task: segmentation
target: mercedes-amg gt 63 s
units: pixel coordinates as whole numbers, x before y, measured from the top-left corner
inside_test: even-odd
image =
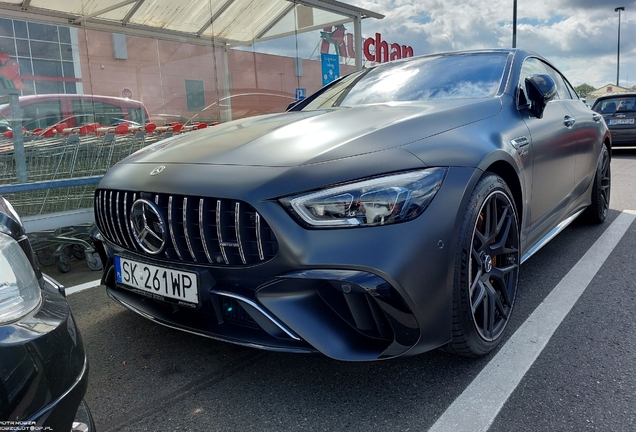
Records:
[[[208,129],[167,139],[137,152],[112,168],[97,188],[94,204],[100,250],[105,267],[103,278],[110,298],[156,323],[221,340],[271,350],[303,353],[314,352],[339,360],[375,360],[415,354],[440,347],[464,356],[481,356],[499,344],[513,312],[521,264],[578,216],[597,224],[607,217],[610,194],[611,138],[602,116],[586,107],[563,75],[538,54],[522,50],[485,50],[428,55],[371,67],[339,79],[281,113],[233,121]]]

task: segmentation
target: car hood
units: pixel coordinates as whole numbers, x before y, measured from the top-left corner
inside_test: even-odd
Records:
[[[473,100],[437,100],[415,103],[393,103],[369,105],[342,109],[290,112],[254,117],[230,122],[210,128],[177,136],[145,148],[127,158],[123,163],[151,163],[236,165],[249,166],[288,167],[318,163],[375,152],[408,144],[497,114],[502,107],[498,98]]]

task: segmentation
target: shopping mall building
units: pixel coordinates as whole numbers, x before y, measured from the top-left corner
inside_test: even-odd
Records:
[[[0,0],[0,133],[15,135],[0,135],[0,194],[10,199],[32,232],[92,221],[92,194],[100,177],[118,160],[160,138],[156,131],[177,124],[192,126],[199,122],[211,125],[256,115],[282,112],[291,104],[341,76],[367,66],[414,55],[413,49],[402,41],[385,41],[380,33],[363,31],[363,22],[383,19],[383,15],[334,0],[192,0],[181,2],[169,0]],[[141,132],[110,138],[98,134],[67,130],[85,123],[109,128],[121,119],[159,127],[154,133]],[[47,143],[47,154],[38,139],[53,126],[60,130]],[[135,117],[125,110],[132,106],[141,107],[145,115]]]
[[[380,34],[366,34],[362,29],[363,19],[382,19],[382,15],[332,0],[272,1],[241,0],[176,2],[167,0],[154,1],[76,0],[1,0],[0,5],[0,80],[8,87],[16,87],[21,95],[64,93],[123,97],[141,101],[147,108],[153,122],[161,124],[192,119],[205,122],[224,121],[260,114],[283,111],[290,103],[311,93],[333,79],[370,64],[414,55],[411,47],[383,40]],[[50,103],[40,111],[50,110]]]

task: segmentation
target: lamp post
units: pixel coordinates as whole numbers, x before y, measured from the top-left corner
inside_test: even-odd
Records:
[[[619,86],[619,78],[620,56],[620,25],[621,11],[625,11],[625,7],[616,7],[614,11],[619,13],[618,32],[617,53],[617,72],[616,85]]]
[[[516,48],[517,25],[517,0],[514,0],[513,5],[513,31],[512,44],[512,48]]]

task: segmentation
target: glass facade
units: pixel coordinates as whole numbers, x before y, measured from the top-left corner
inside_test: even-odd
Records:
[[[0,86],[0,92],[6,95],[6,88],[18,88],[23,95],[66,93],[77,93],[81,77],[77,76],[74,64],[74,50],[71,33],[77,31],[68,27],[10,19],[0,18],[0,74],[6,81],[4,86]]]

